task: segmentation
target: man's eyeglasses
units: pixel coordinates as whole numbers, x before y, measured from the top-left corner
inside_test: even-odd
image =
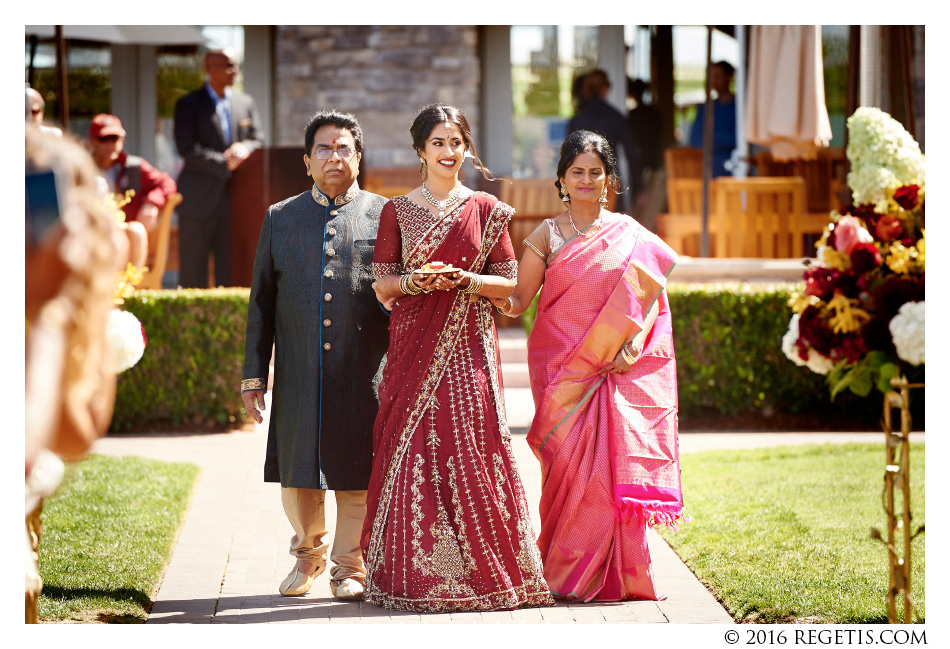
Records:
[[[337,149],[319,149],[314,152],[314,157],[323,160],[328,160],[332,158],[335,153],[341,160],[347,160],[351,158],[355,151],[347,147],[342,147]]]

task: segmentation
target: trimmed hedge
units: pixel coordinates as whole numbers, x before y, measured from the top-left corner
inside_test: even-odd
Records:
[[[247,420],[239,397],[243,366],[247,308],[250,290],[245,288],[139,291],[125,301],[123,308],[134,314],[142,323],[148,342],[143,358],[134,367],[119,375],[112,431],[118,431],[161,425],[172,429],[221,427],[240,424]]]
[[[780,348],[792,313],[787,304],[790,293],[802,285],[781,283],[752,285],[743,283],[722,284],[672,284],[668,289],[673,319],[681,421],[685,417],[702,423],[704,415],[719,414],[729,417],[750,416],[764,420],[777,415],[835,416],[874,422],[880,418],[881,398],[875,393],[863,399],[844,392],[831,402],[825,378],[787,360]],[[126,300],[124,308],[136,315],[143,324],[149,343],[140,363],[119,376],[112,431],[160,428],[165,430],[221,428],[250,422],[239,397],[243,362],[248,288],[141,291]],[[914,395],[915,425],[922,422],[923,399]],[[536,301],[521,320],[529,333],[536,308]]]
[[[782,352],[781,343],[792,314],[787,303],[792,291],[802,289],[802,284],[777,283],[753,284],[737,282],[706,284],[670,284],[667,290],[673,319],[673,336],[676,353],[680,414],[697,417],[705,413],[720,413],[726,415],[754,415],[767,418],[777,414],[837,414],[858,407],[862,413],[871,408],[878,413],[881,408],[880,394],[863,399],[848,394],[839,396],[832,404],[825,378],[789,361]],[[530,332],[537,306],[537,299],[521,318],[526,331]]]

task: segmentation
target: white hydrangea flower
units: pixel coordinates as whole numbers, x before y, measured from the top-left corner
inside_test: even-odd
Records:
[[[902,305],[898,312],[890,321],[889,328],[899,358],[913,365],[919,365],[925,363],[925,301],[909,302]]]
[[[788,330],[782,339],[782,350],[786,357],[797,365],[801,366],[805,365],[805,361],[800,358],[796,344],[799,337],[799,326],[800,314],[794,313],[789,324]]]
[[[123,372],[132,367],[142,358],[145,348],[145,342],[140,321],[130,312],[118,309],[113,309],[109,316],[106,333],[112,351],[113,363],[113,369],[116,374]]]
[[[814,350],[808,347],[808,356],[807,360],[803,360],[799,355],[796,343],[799,338],[799,326],[800,314],[793,314],[789,324],[788,330],[782,340],[782,350],[785,355],[798,366],[806,366],[813,372],[824,375],[828,373],[834,366],[833,361]]]
[[[880,211],[886,211],[886,194],[903,185],[915,184],[924,186],[924,158],[917,143],[898,121],[879,109],[871,107],[861,107],[848,119],[849,139],[847,155],[852,167],[847,179],[852,192],[853,200],[856,204],[871,203]]]
[[[805,364],[813,372],[823,375],[827,374],[835,365],[833,361],[827,357],[819,353],[813,349],[808,349],[808,359]]]

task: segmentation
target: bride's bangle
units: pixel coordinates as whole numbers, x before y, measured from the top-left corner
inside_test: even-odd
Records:
[[[469,283],[467,287],[457,289],[462,293],[467,294],[476,294],[483,288],[484,282],[480,275],[473,274],[469,274]]]
[[[506,305],[505,308],[500,307],[496,307],[497,311],[502,315],[512,317],[514,316],[508,316],[513,307],[513,302],[512,297],[509,296],[506,301]]]
[[[423,291],[422,287],[418,286],[414,281],[411,273],[401,276],[399,284],[401,291],[406,295],[417,295]]]

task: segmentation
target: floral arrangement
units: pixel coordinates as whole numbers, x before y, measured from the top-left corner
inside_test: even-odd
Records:
[[[791,298],[790,305],[794,313],[782,342],[782,350],[790,360],[828,378],[832,398],[845,388],[864,397],[876,386],[882,393],[890,390],[892,377],[924,374],[924,282],[925,272],[924,187],[924,158],[916,142],[897,121],[878,109],[863,107],[848,119],[849,139],[847,154],[852,167],[848,179],[853,202],[841,213],[833,210],[830,222],[817,244],[817,261],[804,272],[805,289]]]
[[[144,329],[139,320],[132,313],[119,309],[113,309],[110,313],[106,328],[107,336],[112,353],[114,370],[116,374],[123,372],[135,365],[143,356],[147,343]]]

